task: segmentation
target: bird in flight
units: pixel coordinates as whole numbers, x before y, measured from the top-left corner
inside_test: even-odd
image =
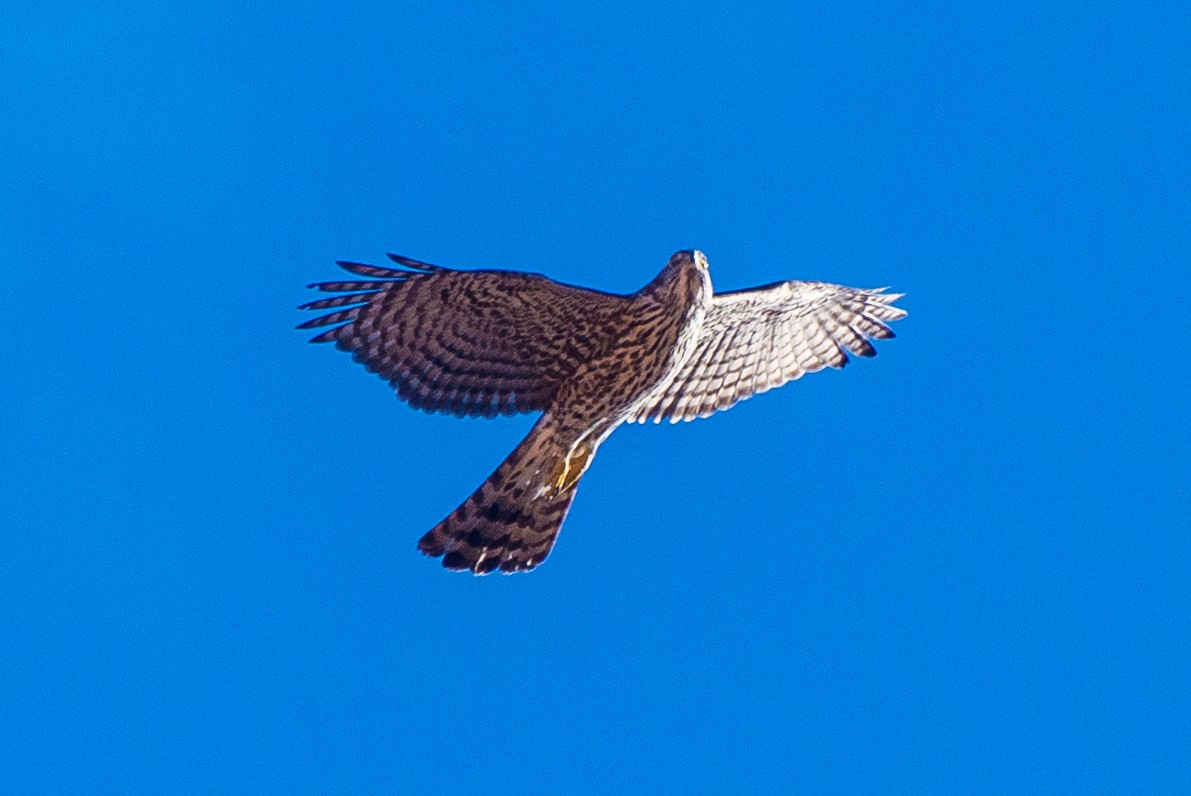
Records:
[[[876,354],[869,340],[895,337],[887,324],[906,315],[894,302],[903,295],[808,281],[786,281],[747,290],[713,293],[706,256],[695,249],[676,252],[655,279],[635,294],[619,295],[558,283],[540,274],[497,270],[454,270],[391,254],[395,269],[342,261],[336,264],[362,279],[315,283],[308,287],[338,295],[305,303],[299,309],[331,311],[300,324],[300,330],[328,326],[310,342],[331,342],[392,385],[401,399],[424,411],[487,417],[535,411],[543,413],[527,436],[470,497],[418,541],[419,550],[451,569],[477,573],[531,571],[548,557],[581,480],[600,445],[621,423],[701,418],[824,367],[842,368],[852,354],[868,358]]]

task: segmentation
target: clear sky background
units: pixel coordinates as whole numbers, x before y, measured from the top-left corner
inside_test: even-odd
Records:
[[[0,467],[0,790],[475,792],[1079,791],[1171,789],[1191,777],[1191,584],[1187,268],[1191,265],[1187,13],[1132,4],[581,4],[358,4],[55,4],[9,10],[0,40],[0,284],[5,322]],[[897,289],[910,313],[876,359],[817,374],[696,424],[622,428],[601,448],[550,560],[531,575],[480,578],[447,572],[415,551],[415,541],[490,473],[534,419],[464,420],[413,412],[348,357],[294,331],[305,283],[337,277],[334,258],[379,262],[387,249],[451,266],[519,268],[606,290],[636,291],[681,247],[705,250],[721,290],[799,277]]]

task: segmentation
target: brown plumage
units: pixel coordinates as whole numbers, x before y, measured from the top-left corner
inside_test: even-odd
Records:
[[[784,282],[757,289],[713,295],[705,256],[690,250],[676,253],[655,280],[636,294],[615,295],[557,283],[541,275],[503,271],[457,271],[389,254],[399,269],[340,262],[341,267],[368,280],[315,283],[309,287],[341,294],[303,304],[302,309],[333,310],[298,327],[333,326],[311,342],[332,342],[393,385],[399,397],[426,411],[485,417],[534,411],[543,413],[528,436],[464,503],[420,539],[419,548],[451,569],[510,572],[533,569],[548,556],[582,477],[603,440],[621,423],[700,418],[809,372],[847,364],[847,351],[864,357],[876,354],[867,339],[893,337],[886,323],[906,314],[892,304],[900,295],[810,282]]]

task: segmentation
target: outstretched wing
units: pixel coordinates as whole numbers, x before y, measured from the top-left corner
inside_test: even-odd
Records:
[[[847,351],[868,358],[876,353],[868,338],[882,339],[895,337],[886,323],[904,317],[905,311],[891,304],[904,294],[886,294],[883,289],[865,290],[818,282],[789,281],[758,288],[715,295],[692,355],[684,366],[629,418],[637,422],[693,420],[727,408],[744,399],[828,366],[841,369],[848,361]]]
[[[502,271],[460,271],[434,266],[396,255],[388,255],[400,268],[385,268],[347,262],[337,263],[344,269],[369,280],[315,283],[311,288],[343,294],[306,303],[300,309],[335,310],[298,326],[308,328],[340,324],[315,336],[310,342],[332,342],[393,385],[399,396],[417,408],[466,416],[490,416],[544,410],[560,385],[598,343],[602,320],[620,309],[628,298],[560,284],[537,274]]]

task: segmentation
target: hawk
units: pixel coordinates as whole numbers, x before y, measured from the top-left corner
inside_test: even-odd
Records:
[[[850,353],[867,358],[876,354],[869,340],[895,337],[887,324],[906,315],[892,303],[903,295],[816,282],[786,281],[748,290],[713,293],[706,256],[695,249],[676,252],[654,280],[634,294],[618,295],[559,283],[539,274],[496,270],[454,270],[390,254],[396,269],[341,261],[337,265],[364,280],[320,282],[308,287],[338,295],[305,303],[299,309],[332,311],[301,324],[298,328],[328,327],[310,342],[331,342],[389,383],[400,398],[422,411],[486,417],[528,412],[543,413],[527,436],[471,496],[419,540],[419,549],[449,569],[507,573],[534,569],[548,557],[582,478],[602,442],[622,423],[701,418],[824,367],[843,368]]]

